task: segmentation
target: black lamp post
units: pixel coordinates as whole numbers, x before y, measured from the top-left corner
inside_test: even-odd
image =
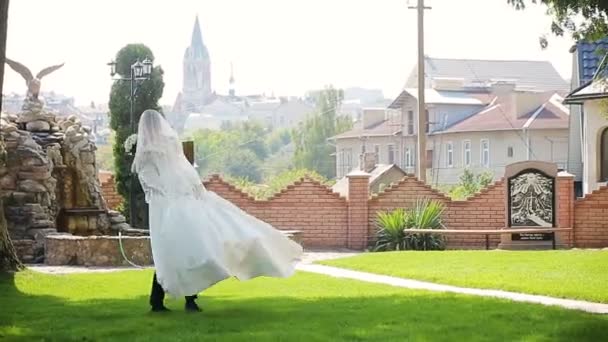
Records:
[[[133,108],[135,96],[139,87],[143,81],[150,79],[153,68],[153,63],[149,58],[145,58],[143,62],[137,60],[130,68],[130,77],[118,76],[120,77],[114,77],[116,74],[116,61],[111,61],[108,65],[111,69],[110,73],[115,81],[126,81],[130,82],[130,133],[135,135],[135,126]],[[130,180],[130,194],[129,198],[130,202],[130,223],[134,228],[136,215],[135,208],[135,175],[132,173]]]

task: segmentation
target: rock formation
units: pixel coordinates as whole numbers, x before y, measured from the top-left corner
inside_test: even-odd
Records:
[[[6,166],[0,167],[0,185],[9,232],[24,263],[40,261],[44,254],[44,240],[47,235],[63,233],[82,235],[99,235],[108,234],[115,230],[124,230],[129,228],[122,217],[114,213],[109,214],[102,196],[95,158],[96,147],[92,139],[91,130],[81,124],[75,116],[60,120],[51,112],[45,110],[42,100],[27,97],[20,113],[16,115],[1,114],[0,133],[4,139],[6,147]]]

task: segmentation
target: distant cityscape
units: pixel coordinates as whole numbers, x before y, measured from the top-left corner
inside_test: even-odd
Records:
[[[230,86],[227,94],[220,94],[211,88],[211,56],[204,43],[198,18],[196,16],[190,44],[185,51],[183,61],[183,85],[175,100],[173,105],[163,105],[163,112],[176,130],[181,133],[205,129],[219,130],[223,126],[249,121],[256,122],[267,127],[278,128],[294,128],[309,115],[315,113],[315,102],[311,95],[318,90],[312,90],[300,96],[284,96],[272,94],[238,94],[235,74],[231,71],[229,82]],[[60,117],[77,116],[84,125],[91,127],[97,144],[107,144],[111,131],[109,127],[108,103],[91,103],[87,105],[76,105],[76,99],[68,94],[59,94],[51,91],[40,94],[48,108],[53,111]],[[364,108],[371,107],[385,108],[393,101],[384,97],[382,90],[353,87],[344,89],[344,98],[337,112],[351,116],[354,122],[362,118]],[[17,114],[21,109],[25,94],[10,93],[2,96],[3,112]]]

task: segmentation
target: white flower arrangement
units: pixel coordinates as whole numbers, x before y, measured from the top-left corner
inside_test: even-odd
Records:
[[[134,153],[133,148],[136,146],[137,142],[137,134],[132,134],[125,140],[124,144],[125,152],[128,154],[130,154]]]

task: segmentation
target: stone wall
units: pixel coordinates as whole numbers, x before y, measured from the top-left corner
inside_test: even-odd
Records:
[[[118,236],[91,236],[87,237],[67,235],[54,235],[46,237],[45,263],[49,265],[69,265],[92,266],[129,266],[128,262],[123,259],[120,249]],[[144,266],[153,264],[149,237],[145,236],[123,236],[122,239],[123,248],[128,259],[135,264]]]
[[[120,249],[120,243],[122,240],[123,251],[130,262],[140,266],[148,266],[153,264],[150,240],[148,236],[123,236],[121,240],[116,236],[93,236],[85,237],[66,234],[46,236],[45,263],[49,265],[106,266],[129,266],[130,264],[124,258]],[[296,242],[301,243],[301,235],[297,232],[291,232],[287,231],[285,235]],[[21,248],[28,248],[18,243],[15,247],[19,250]]]

